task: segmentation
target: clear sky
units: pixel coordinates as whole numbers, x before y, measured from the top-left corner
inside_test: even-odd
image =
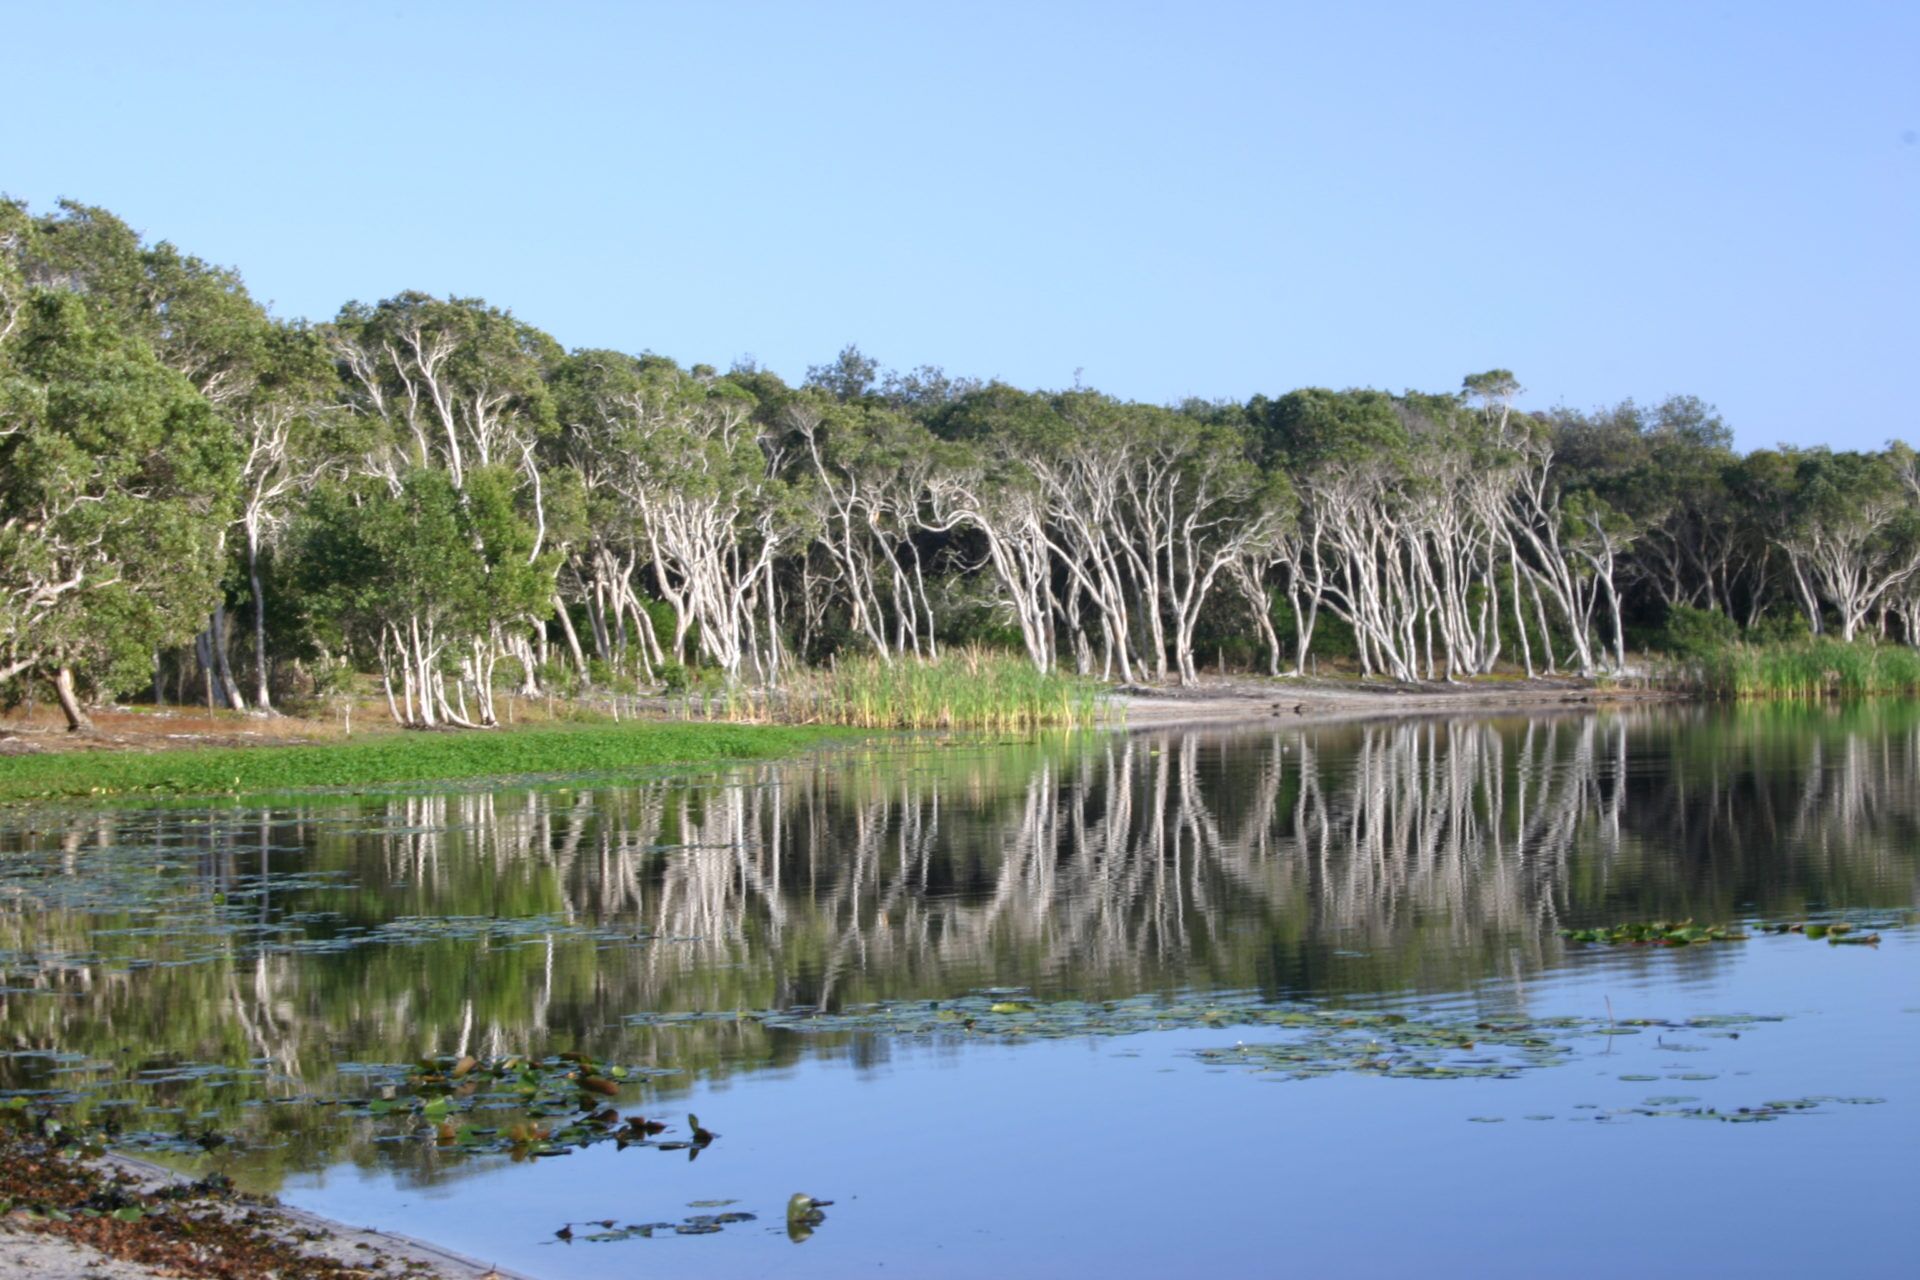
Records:
[[[1920,436],[1920,3],[1821,3],[1044,3],[358,4],[64,4],[0,2],[0,190],[42,209],[63,196],[107,206],[153,237],[238,269],[280,315],[317,318],[409,288],[486,297],[572,345],[647,350],[723,366],[746,354],[794,380],[852,340],[890,367],[926,363],[1028,386],[1087,384],[1135,399],[1234,398],[1310,385],[1452,390],[1467,371],[1512,367],[1537,407],[1694,393],[1721,406],[1744,448],[1782,441],[1857,446]]]

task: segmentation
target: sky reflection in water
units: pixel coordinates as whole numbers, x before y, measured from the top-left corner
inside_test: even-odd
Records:
[[[398,795],[270,808],[5,814],[0,939],[8,1048],[78,1052],[100,1066],[52,1076],[46,1057],[0,1058],[0,1084],[170,1105],[243,1141],[207,1159],[321,1212],[413,1232],[536,1274],[612,1276],[655,1265],[714,1274],[840,1274],[881,1264],[907,1274],[1163,1274],[1215,1267],[1596,1274],[1639,1263],[1903,1272],[1896,1202],[1920,1127],[1909,1084],[1920,1025],[1914,930],[1920,723],[1907,707],[1841,713],[1693,711],[1384,724],[1005,745],[964,742],[835,753],[683,783]],[[1207,1027],[1027,1044],[772,1031],[750,1020],[632,1027],[629,1015],[948,999],[986,986],[1027,988],[1040,1000],[1215,992],[1474,1019],[1783,1015],[1739,1032],[1582,1036],[1569,1063],[1508,1078],[1433,1082],[1340,1075],[1296,1081],[1194,1056],[1274,1031]],[[529,1164],[459,1156],[325,1107],[266,1099],[352,1096],[342,1063],[574,1048],[686,1070],[621,1104],[680,1121],[689,1108],[723,1136],[702,1155],[603,1146]],[[1672,952],[1565,946],[1556,929],[1650,918],[1772,919],[1841,909],[1884,923],[1878,950],[1771,937]],[[680,1221],[709,1199],[760,1215],[712,1236],[558,1243],[562,1221]],[[1812,1096],[1888,1099],[1740,1125],[1644,1113]],[[796,1189],[838,1202],[804,1246],[786,1241],[781,1209]],[[128,1088],[134,1066],[223,1063],[252,1073]]]

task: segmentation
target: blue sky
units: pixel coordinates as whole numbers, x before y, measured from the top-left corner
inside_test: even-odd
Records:
[[[1720,405],[1745,448],[1785,441],[1862,447],[1920,434],[1912,386],[1920,352],[1920,7],[1911,3],[1098,4],[41,4],[4,6],[7,126],[0,138],[0,189],[41,209],[63,195],[107,206],[152,236],[237,268],[279,314],[315,318],[409,288],[487,297],[571,345],[643,349],[724,366],[745,354],[793,379],[852,340],[889,366],[928,364],[1031,386],[1091,385],[1132,398],[1243,397],[1310,384],[1451,390],[1469,370],[1514,368],[1536,407],[1693,393]]]

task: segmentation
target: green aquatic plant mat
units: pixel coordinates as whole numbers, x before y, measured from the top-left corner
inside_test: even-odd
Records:
[[[837,735],[821,727],[668,723],[633,723],[459,732],[389,732],[324,745],[186,749],[146,752],[76,752],[0,759],[0,804],[76,798],[101,799],[125,796],[252,796],[318,789],[554,775],[611,776],[666,765],[706,765],[789,754]]]
[[[348,1119],[373,1122],[381,1141],[419,1141],[464,1154],[508,1154],[517,1159],[552,1157],[601,1142],[697,1153],[719,1137],[688,1115],[686,1137],[660,1137],[674,1131],[672,1123],[619,1112],[622,1099],[632,1100],[646,1079],[680,1074],[677,1069],[601,1062],[580,1053],[543,1057],[437,1057],[406,1064],[346,1063],[337,1068],[344,1085],[338,1097],[283,1093],[248,1105],[309,1104]],[[58,1055],[62,1083],[56,1087],[12,1093],[0,1105],[45,1133],[123,1149],[190,1155],[246,1142],[238,1133],[218,1130],[205,1117],[169,1104],[167,1086],[197,1084],[221,1089],[273,1083],[266,1065],[235,1068],[212,1064],[177,1064],[140,1070],[128,1079],[76,1055]]]
[[[1194,1028],[1257,1028],[1273,1033],[1274,1040],[1195,1052],[1205,1062],[1282,1071],[1294,1078],[1349,1073],[1432,1079],[1509,1076],[1524,1070],[1568,1061],[1575,1040],[1636,1032],[1643,1028],[1693,1030],[1775,1020],[1741,1015],[1674,1022],[1596,1018],[1508,1018],[1492,1020],[1275,1003],[1248,996],[1171,999],[1147,996],[1111,1001],[1039,1000],[1019,991],[991,990],[955,999],[886,1002],[831,1012],[810,1009],[630,1015],[628,1025],[657,1027],[704,1021],[749,1021],[771,1029],[810,1034],[866,1032],[899,1037],[980,1037],[1012,1041],[1114,1036]]]
[[[1559,930],[1559,936],[1574,942],[1622,945],[1682,946],[1714,942],[1746,941],[1749,936],[1733,926],[1719,925],[1699,925],[1690,920],[1678,922],[1627,923],[1609,927]]]
[[[1687,920],[1678,922],[1663,921],[1619,924],[1614,926],[1558,930],[1558,935],[1574,943],[1622,946],[1680,947],[1710,943],[1747,941],[1752,935],[1739,926],[1723,925],[1703,925]],[[1799,934],[1814,940],[1824,939],[1832,944],[1876,946],[1883,940],[1878,932],[1843,919],[1821,921],[1765,922],[1752,926],[1760,932],[1774,935]]]

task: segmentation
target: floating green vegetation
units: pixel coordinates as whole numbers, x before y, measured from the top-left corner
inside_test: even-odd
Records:
[[[1811,940],[1824,939],[1832,945],[1858,945],[1877,946],[1882,940],[1878,932],[1859,932],[1854,924],[1844,921],[1763,924],[1759,928],[1770,934],[1801,934]]]
[[[1574,1041],[1585,1037],[1636,1034],[1649,1027],[1667,1031],[1691,1031],[1778,1020],[1770,1017],[1725,1016],[1681,1021],[1638,1019],[1618,1023],[1572,1018],[1465,1021],[1406,1018],[1396,1014],[1326,1014],[1307,1018],[1295,1013],[1278,1018],[1278,1025],[1305,1031],[1301,1038],[1200,1050],[1196,1056],[1213,1064],[1243,1066],[1297,1080],[1336,1074],[1357,1074],[1416,1079],[1510,1078],[1523,1070],[1560,1065],[1571,1059]]]
[[[1559,935],[1573,942],[1619,945],[1683,946],[1711,942],[1744,941],[1750,936],[1731,926],[1715,925],[1702,926],[1689,920],[1678,922],[1631,923],[1599,928],[1558,930]]]
[[[1559,936],[1575,943],[1636,946],[1677,947],[1709,943],[1746,941],[1752,935],[1741,931],[1739,926],[1697,924],[1691,920],[1677,922],[1660,921],[1578,929],[1560,929]],[[1765,934],[1800,934],[1815,940],[1823,938],[1832,944],[1877,946],[1882,940],[1879,932],[1861,931],[1861,927],[1843,919],[1826,921],[1768,922],[1752,926]]]
[[[688,1151],[690,1160],[720,1136],[689,1115],[686,1138],[660,1138],[672,1125],[616,1109],[621,1097],[648,1079],[679,1074],[678,1069],[604,1063],[583,1054],[566,1053],[545,1057],[439,1057],[407,1064],[347,1063],[337,1069],[345,1084],[337,1097],[291,1094],[250,1102],[246,1106],[303,1104],[331,1108],[334,1114],[374,1122],[380,1142],[415,1141],[460,1154],[507,1154],[517,1159],[554,1157],[599,1143]],[[167,1086],[193,1084],[219,1089],[249,1082],[279,1084],[264,1066],[238,1069],[212,1064],[175,1063],[125,1073],[78,1055],[33,1051],[54,1064],[58,1086],[0,1094],[0,1108],[32,1116],[43,1133],[64,1132],[117,1148],[188,1155],[248,1144],[237,1133],[215,1131],[207,1117],[169,1103]]]
[[[676,1222],[660,1222],[619,1225],[617,1218],[565,1224],[553,1234],[565,1244],[578,1240],[590,1243],[606,1243],[634,1239],[651,1239],[659,1235],[678,1235],[682,1236],[716,1234],[729,1225],[757,1221],[757,1214],[741,1211],[728,1211],[715,1214],[695,1214]],[[574,1226],[593,1227],[593,1232],[575,1233]]]
[[[647,1077],[677,1074],[673,1069],[605,1064],[577,1052],[543,1058],[511,1057],[481,1060],[472,1056],[429,1058],[407,1066],[361,1065],[352,1071],[366,1082],[366,1096],[338,1103],[346,1113],[388,1119],[398,1126],[398,1136],[427,1140],[470,1153],[508,1153],[520,1159],[555,1156],[601,1142],[697,1152],[718,1137],[689,1115],[689,1140],[657,1141],[655,1137],[669,1126],[640,1116],[622,1116],[613,1104],[626,1088]],[[475,1113],[512,1112],[520,1118],[496,1126],[470,1123]]]
[[[820,742],[832,732],[820,727],[674,723],[584,725],[454,733],[387,733],[316,746],[185,749],[135,753],[87,752],[0,758],[0,804],[53,799],[139,795],[263,795],[307,789],[546,775],[615,775],[663,765],[702,765],[788,754]]]
[[[632,1026],[667,1026],[699,1022],[749,1021],[773,1029],[813,1034],[867,1032],[906,1037],[945,1034],[1036,1039],[1128,1034],[1185,1027],[1222,1027],[1268,1021],[1284,1016],[1318,1017],[1310,1007],[1276,1006],[1250,997],[1229,995],[1207,998],[1168,1000],[1146,996],[1111,1001],[1035,1000],[1023,989],[992,989],[949,1000],[907,1000],[855,1006],[835,1013],[803,1006],[784,1010],[642,1013],[630,1015],[624,1021]]]
[[[1723,1015],[1686,1020],[1556,1018],[1477,1020],[1275,1003],[1244,995],[1172,1000],[1147,996],[1112,1001],[1038,1000],[1021,991],[996,989],[951,1000],[886,1002],[831,1013],[812,1009],[631,1015],[628,1025],[665,1026],[702,1021],[751,1021],[768,1028],[811,1034],[868,1032],[900,1037],[963,1036],[1018,1040],[1046,1040],[1198,1028],[1258,1027],[1283,1034],[1280,1040],[1196,1051],[1195,1057],[1210,1064],[1248,1066],[1296,1079],[1342,1073],[1429,1079],[1507,1077],[1525,1069],[1563,1063],[1579,1038],[1638,1034],[1645,1029],[1708,1031],[1778,1020],[1763,1016]]]
[[[1121,1035],[1195,1028],[1264,1028],[1274,1038],[1191,1050],[1193,1059],[1216,1068],[1243,1067],[1285,1082],[1340,1075],[1429,1080],[1502,1079],[1572,1061],[1582,1041],[1611,1043],[1611,1038],[1654,1034],[1661,1052],[1706,1052],[1706,1046],[1669,1038],[1683,1032],[1702,1038],[1737,1039],[1743,1030],[1783,1020],[1775,1015],[1711,1014],[1682,1019],[1561,1017],[1472,1019],[1374,1010],[1347,1010],[1269,1002],[1250,995],[1177,1000],[1144,996],[1118,1001],[1040,1000],[1021,990],[993,989],[952,1000],[888,1002],[830,1013],[812,1009],[633,1015],[628,1024],[658,1027],[717,1021],[747,1021],[797,1033],[870,1033],[907,1037],[984,1037],[1006,1042]],[[1867,1104],[1880,1099],[1824,1096],[1741,1108],[1688,1107],[1693,1097],[1672,1096],[1649,1099],[1645,1107],[1601,1113],[1592,1120],[1632,1114],[1687,1115],[1733,1121],[1762,1120],[1827,1103]],[[1718,1078],[1714,1072],[1668,1072],[1665,1078],[1698,1083]],[[1627,1082],[1657,1082],[1659,1075],[1631,1072],[1618,1077]],[[1498,1123],[1502,1117],[1476,1116],[1478,1123]]]
[[[1635,1116],[1713,1120],[1731,1123],[1750,1123],[1772,1121],[1788,1115],[1814,1113],[1824,1104],[1849,1105],[1877,1105],[1885,1102],[1885,1098],[1856,1096],[1814,1095],[1800,1098],[1767,1101],[1755,1105],[1723,1110],[1715,1107],[1685,1105],[1699,1100],[1686,1096],[1651,1097],[1639,1106],[1616,1109],[1599,1115],[1596,1119],[1631,1115]]]

